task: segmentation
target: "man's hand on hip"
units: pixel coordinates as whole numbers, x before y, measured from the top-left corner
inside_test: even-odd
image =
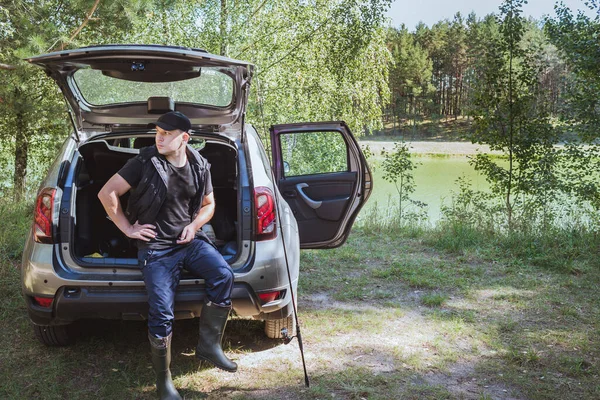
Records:
[[[157,228],[153,225],[149,224],[140,225],[137,220],[130,228],[126,235],[130,238],[142,240],[147,242],[154,238],[157,234],[155,230]]]

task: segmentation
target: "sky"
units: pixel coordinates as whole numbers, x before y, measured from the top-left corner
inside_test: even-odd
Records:
[[[498,8],[503,0],[394,0],[387,15],[391,20],[392,27],[399,27],[403,22],[409,31],[413,31],[416,25],[421,21],[430,27],[434,24],[444,19],[452,20],[456,12],[460,11],[464,18],[473,10],[479,18],[491,13],[498,13]],[[528,0],[528,4],[523,6],[524,16],[531,16],[538,19],[545,15],[555,16],[554,9],[554,4],[559,0]],[[563,3],[572,10],[585,9],[587,14],[592,16],[591,12],[585,6],[582,0],[562,0]]]

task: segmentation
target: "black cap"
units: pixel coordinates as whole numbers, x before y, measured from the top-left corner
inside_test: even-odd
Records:
[[[178,111],[171,111],[159,117],[156,123],[152,123],[148,125],[151,129],[157,126],[165,130],[170,131],[178,129],[182,131],[187,132],[191,129],[191,122],[185,115]]]

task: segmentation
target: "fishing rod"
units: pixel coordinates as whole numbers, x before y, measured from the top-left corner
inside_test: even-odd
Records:
[[[304,374],[305,386],[310,387],[309,379],[306,366],[303,344],[297,310],[294,292],[292,282],[284,236],[283,227],[281,223],[281,219],[278,200],[276,194],[275,199],[275,203],[277,210],[278,218],[280,222],[279,225],[282,240],[287,273],[291,294],[293,311],[296,329],[296,336],[289,336],[288,330],[285,327],[281,329],[281,334],[283,337],[283,343],[287,345],[295,338],[297,338],[302,360]],[[274,184],[275,184],[274,175],[271,170],[271,175],[272,175]]]
[[[279,198],[275,192],[274,200],[277,213],[277,218],[279,221],[279,228],[281,235],[287,274],[292,299],[291,300],[296,331],[296,335],[290,336],[286,327],[282,328],[280,332],[283,339],[283,343],[287,345],[295,338],[297,338],[301,356],[304,374],[305,386],[310,387],[309,379],[306,366],[303,344],[296,303],[291,276],[284,233],[282,223],[279,204]],[[259,93],[260,91],[258,80],[256,80],[257,84],[257,94],[259,107],[260,109],[263,127],[266,130],[264,119],[264,113],[263,109],[262,98]],[[278,191],[275,177],[272,167],[271,170],[271,176],[274,187],[274,190]]]

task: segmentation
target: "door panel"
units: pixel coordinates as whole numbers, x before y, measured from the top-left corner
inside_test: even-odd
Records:
[[[325,122],[319,123],[277,125],[271,127],[271,135],[274,169],[276,178],[281,194],[292,209],[298,223],[302,248],[328,248],[340,246],[346,240],[355,217],[371,192],[370,172],[361,150],[344,122]]]
[[[335,236],[340,224],[342,217],[350,202],[356,179],[356,173],[337,173],[332,177],[320,176],[294,177],[283,180],[280,185],[280,191],[292,209],[298,223],[301,243],[313,243],[326,241]]]

